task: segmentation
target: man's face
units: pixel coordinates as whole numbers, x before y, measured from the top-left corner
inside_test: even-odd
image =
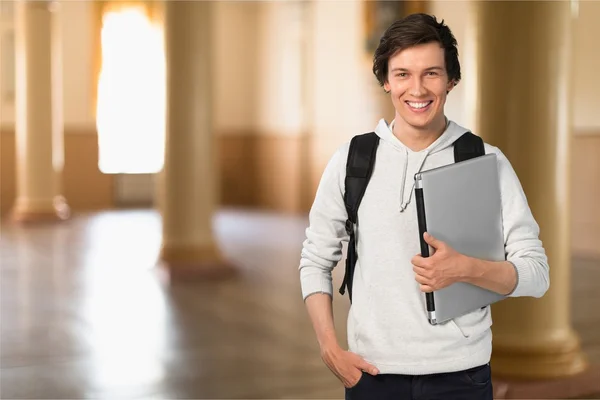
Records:
[[[404,123],[417,129],[435,128],[444,117],[444,108],[447,92],[452,89],[454,83],[449,81],[445,66],[444,55],[444,49],[436,42],[418,45],[401,51],[390,58],[388,68],[388,79],[384,86],[385,90],[390,93],[396,113],[396,117],[400,117]]]

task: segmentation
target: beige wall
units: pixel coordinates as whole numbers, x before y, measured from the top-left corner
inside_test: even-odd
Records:
[[[69,128],[84,128],[81,132],[89,132],[89,128],[95,127],[95,117],[93,97],[92,96],[95,91],[93,87],[94,81],[94,33],[93,18],[94,2],[76,1],[74,2],[62,2],[63,15],[62,22],[63,29],[64,75],[63,79],[64,95],[64,105],[65,125]]]
[[[306,32],[304,28],[307,3],[303,2],[215,2],[214,7],[214,52],[215,56],[214,117],[215,130],[220,134],[253,134],[273,136],[293,136],[304,134],[304,71],[303,58]]]
[[[585,256],[600,257],[600,212],[598,205],[600,198],[600,128],[589,132],[590,134],[575,135],[572,146],[571,188],[571,224],[572,228],[571,239],[573,253]]]
[[[574,25],[574,77],[573,81],[574,87],[573,118],[577,133],[600,133],[600,115],[598,111],[600,107],[600,45],[598,41],[600,34],[600,1],[579,1],[579,13]]]
[[[309,13],[310,33],[308,48],[309,67],[307,72],[308,80],[307,94],[308,122],[310,135],[309,152],[311,169],[309,187],[315,188],[325,165],[337,147],[355,135],[372,131],[380,118],[384,117],[389,121],[394,117],[389,105],[389,99],[378,85],[372,72],[372,54],[368,54],[363,46],[364,18],[364,2],[347,2],[322,0],[313,2]]]
[[[304,124],[305,103],[303,55],[305,51],[305,2],[214,2],[214,39],[215,59],[214,124],[221,153],[222,199],[225,204],[260,206],[264,208],[292,212],[302,211],[302,191],[304,176],[301,162],[306,131]]]
[[[383,103],[383,89],[379,87],[371,71],[372,65],[372,54],[367,53],[363,45],[364,19],[364,10],[362,2],[341,2],[322,0],[313,3],[310,15],[312,26],[311,38],[309,42],[310,72],[309,88],[310,102],[311,128],[315,135],[338,139],[349,139],[356,134],[372,130],[382,116],[381,108]],[[386,113],[386,118],[392,118],[394,114]]]
[[[600,1],[579,1],[578,17],[575,22],[574,55],[574,71],[573,75],[574,93],[573,108],[574,128],[574,137],[572,155],[572,231],[572,248],[575,253],[595,257],[600,257],[600,210],[597,205],[600,198],[600,132],[600,78],[600,46],[596,40],[600,35]]]
[[[252,2],[220,1],[214,3],[213,48],[214,58],[213,69],[217,71],[213,87],[214,97],[214,123],[217,131],[227,134],[238,134],[242,132],[250,132],[256,129],[256,104],[254,100],[257,90],[257,46],[258,42],[257,27],[260,8],[258,3]]]
[[[257,56],[258,60],[257,91],[257,126],[259,134],[301,136],[303,128],[303,94],[302,89],[304,81],[303,69],[304,19],[303,11],[309,4],[305,2],[276,2],[261,2],[258,23],[258,49]]]

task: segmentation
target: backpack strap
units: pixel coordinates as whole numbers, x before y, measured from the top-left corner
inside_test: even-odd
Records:
[[[371,132],[353,137],[350,143],[346,167],[345,187],[344,200],[348,218],[345,225],[346,232],[349,236],[349,242],[347,252],[345,273],[342,285],[339,290],[340,294],[344,295],[346,287],[351,302],[352,300],[352,287],[355,265],[357,260],[355,236],[355,225],[357,222],[357,215],[359,206],[365,192],[373,170],[377,148],[379,143],[379,137],[375,132]]]
[[[465,161],[479,156],[485,155],[485,150],[484,143],[482,138],[470,132],[466,132],[454,142],[454,158],[455,162]]]
[[[456,140],[454,144],[454,154],[455,162],[459,162],[468,160],[477,157],[485,155],[485,151],[484,142],[482,138],[468,131]],[[485,306],[480,308],[485,310]]]

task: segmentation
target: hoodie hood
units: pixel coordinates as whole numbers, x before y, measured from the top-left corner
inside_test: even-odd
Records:
[[[469,130],[461,126],[450,120],[447,120],[446,128],[440,137],[429,146],[427,148],[417,152],[411,150],[402,143],[393,133],[393,128],[395,121],[393,121],[388,125],[384,119],[381,119],[378,124],[375,131],[378,136],[400,151],[416,154],[421,153],[434,154],[450,146],[461,136]]]
[[[446,129],[430,146],[418,152],[410,149],[399,140],[393,133],[394,120],[389,126],[384,119],[381,119],[376,127],[375,132],[382,140],[389,144],[395,149],[404,155],[400,197],[400,212],[404,211],[410,203],[414,189],[414,180],[411,179],[412,186],[405,195],[405,189],[409,164],[409,159],[413,162],[418,162],[418,166],[415,174],[421,171],[426,159],[430,154],[434,154],[452,146],[454,142],[468,130],[460,126],[453,121],[447,120]]]

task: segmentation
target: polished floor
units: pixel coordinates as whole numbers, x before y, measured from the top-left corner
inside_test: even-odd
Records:
[[[343,398],[342,386],[321,362],[316,342],[301,299],[297,267],[307,219],[224,209],[215,218],[215,232],[224,252],[241,269],[238,277],[225,282],[179,282],[169,284],[155,267],[160,243],[160,217],[152,210],[128,210],[78,216],[63,224],[31,227],[2,226],[0,253],[1,268],[0,397],[4,399],[68,399],[91,398],[111,399],[238,398]],[[574,259],[573,264],[573,323],[591,360],[600,364],[600,313],[595,312],[600,304],[600,260]],[[345,322],[348,300],[336,294],[335,308],[336,326],[341,343],[345,343]],[[335,286],[340,282],[342,268],[335,271]]]

